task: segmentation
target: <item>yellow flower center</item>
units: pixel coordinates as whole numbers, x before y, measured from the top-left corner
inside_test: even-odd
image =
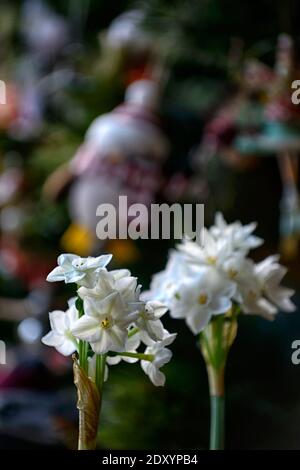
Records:
[[[229,269],[228,271],[228,275],[231,280],[234,280],[236,277],[238,273],[239,272],[233,269]]]
[[[208,256],[207,259],[207,263],[212,265],[216,264],[217,258],[213,256]]]
[[[105,319],[101,321],[101,327],[104,329],[108,329],[110,326],[110,322],[108,318],[106,317]]]
[[[201,294],[198,299],[199,304],[201,305],[205,305],[207,302],[208,298],[206,294]]]

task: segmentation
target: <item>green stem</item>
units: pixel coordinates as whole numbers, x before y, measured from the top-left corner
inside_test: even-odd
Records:
[[[125,353],[117,353],[118,356],[123,356],[132,358],[136,358],[142,360],[143,360],[151,362],[154,360],[154,356],[153,354],[149,354],[137,353],[123,352]]]
[[[225,403],[224,396],[210,395],[211,414],[210,437],[210,450],[224,450],[224,423],[225,413],[224,414],[225,407]]]
[[[96,355],[96,367],[95,382],[99,392],[99,395],[102,396],[102,390],[105,376],[106,354]]]
[[[87,342],[85,341],[79,340],[79,361],[80,365],[87,374],[88,372],[88,359],[87,361],[88,355],[88,350],[89,346]]]
[[[79,341],[78,345],[79,363],[80,365],[85,372],[88,373],[88,353],[89,345],[86,341],[80,340]],[[78,296],[76,300],[76,307],[78,311],[79,317],[79,318],[83,316],[84,314],[84,308],[82,299]]]
[[[131,329],[128,334],[128,338],[130,338],[136,334],[140,331],[138,327],[135,327]]]
[[[223,367],[216,369],[214,367],[208,366],[207,371],[208,371],[209,387],[210,393],[211,415],[210,438],[210,450],[224,450],[225,425],[225,410],[224,387],[224,374],[225,368]]]

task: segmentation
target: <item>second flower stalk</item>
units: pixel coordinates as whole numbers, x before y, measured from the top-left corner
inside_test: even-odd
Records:
[[[216,316],[205,328],[200,334],[200,346],[206,365],[208,377],[210,400],[211,423],[210,428],[210,450],[224,450],[225,440],[225,373],[227,358],[230,348],[235,339],[237,331],[237,321],[238,307],[234,304],[229,312],[225,315]]]

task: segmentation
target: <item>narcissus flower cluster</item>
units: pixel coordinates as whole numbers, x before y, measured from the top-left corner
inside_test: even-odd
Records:
[[[217,214],[214,225],[208,230],[204,229],[204,242],[203,247],[195,241],[185,239],[171,252],[165,270],[153,276],[150,291],[144,294],[144,298],[154,297],[168,306],[172,318],[183,318],[193,333],[197,334],[201,332],[215,316],[229,312],[234,305],[244,314],[257,314],[272,320],[279,310],[290,312],[296,308],[290,299],[294,292],[290,289],[281,286],[282,279],[286,273],[286,268],[279,264],[279,259],[277,255],[269,257],[259,263],[255,263],[248,256],[250,250],[262,244],[263,240],[252,234],[257,224],[253,223],[243,226],[239,221],[228,225],[221,214]]]
[[[42,340],[44,344],[55,347],[62,354],[69,355],[79,350],[80,341],[88,344],[88,374],[93,380],[97,355],[105,355],[105,378],[108,374],[108,366],[117,364],[122,360],[132,363],[140,360],[142,368],[156,387],[165,384],[165,376],[159,369],[171,360],[172,352],[167,348],[174,340],[177,334],[170,334],[163,326],[161,318],[167,311],[167,307],[160,301],[141,301],[141,287],[129,271],[125,269],[108,271],[107,266],[111,259],[111,255],[84,258],[71,254],[61,254],[58,259],[58,266],[48,275],[47,280],[51,282],[60,281],[67,283],[76,283],[78,297],[70,300],[67,312],[55,311],[49,314],[51,330]],[[142,354],[138,350],[143,343],[147,347]]]

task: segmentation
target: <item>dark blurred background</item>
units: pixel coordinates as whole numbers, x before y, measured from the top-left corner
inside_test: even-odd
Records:
[[[83,203],[78,210],[78,198],[108,202],[120,194],[139,195],[144,201],[205,203],[205,222],[211,225],[216,211],[222,211],[227,221],[258,222],[257,234],[265,239],[265,245],[254,252],[255,260],[280,251],[289,271],[285,283],[296,290],[295,303],[300,306],[300,279],[298,243],[300,232],[297,162],[300,146],[300,116],[297,106],[291,103],[291,82],[300,78],[299,47],[300,4],[296,1],[180,0],[118,1],[91,0],[49,1],[2,1],[0,8],[0,79],[6,83],[6,104],[0,104],[0,336],[7,346],[6,365],[0,365],[0,448],[75,448],[77,436],[76,392],[72,382],[71,360],[42,345],[40,339],[48,330],[48,311],[64,307],[73,288],[46,284],[46,275],[55,265],[57,255],[63,251],[74,252],[84,256],[101,252],[113,252],[115,268],[129,267],[146,289],[153,274],[163,268],[173,241],[160,240],[116,241],[104,244],[94,239],[94,216]],[[106,385],[98,447],[114,449],[203,449],[208,447],[209,425],[209,402],[206,372],[196,339],[182,322],[166,318],[166,328],[179,334],[172,347],[174,358],[165,368],[167,382],[165,388],[155,388],[137,365],[122,364],[112,369]],[[300,367],[291,363],[291,343],[300,337],[300,319],[297,311],[292,314],[280,314],[272,324],[253,315],[240,318],[238,335],[229,357],[227,373],[226,447],[230,449],[300,449]],[[128,101],[127,87],[140,80],[152,80],[159,90],[159,100],[141,106]],[[93,119],[106,113],[110,120],[112,139],[104,144],[99,128],[88,144],[85,134]],[[104,165],[94,178],[88,155],[102,155],[105,146]],[[124,133],[128,145],[122,149],[114,147]],[[131,131],[145,142],[145,150],[138,147]],[[123,130],[121,116],[129,119],[129,128]],[[150,122],[154,128],[151,132],[144,124]],[[154,175],[145,183],[150,168]],[[95,183],[99,193],[89,190]],[[103,167],[108,189],[103,183]],[[80,167],[87,162],[87,170]]]

